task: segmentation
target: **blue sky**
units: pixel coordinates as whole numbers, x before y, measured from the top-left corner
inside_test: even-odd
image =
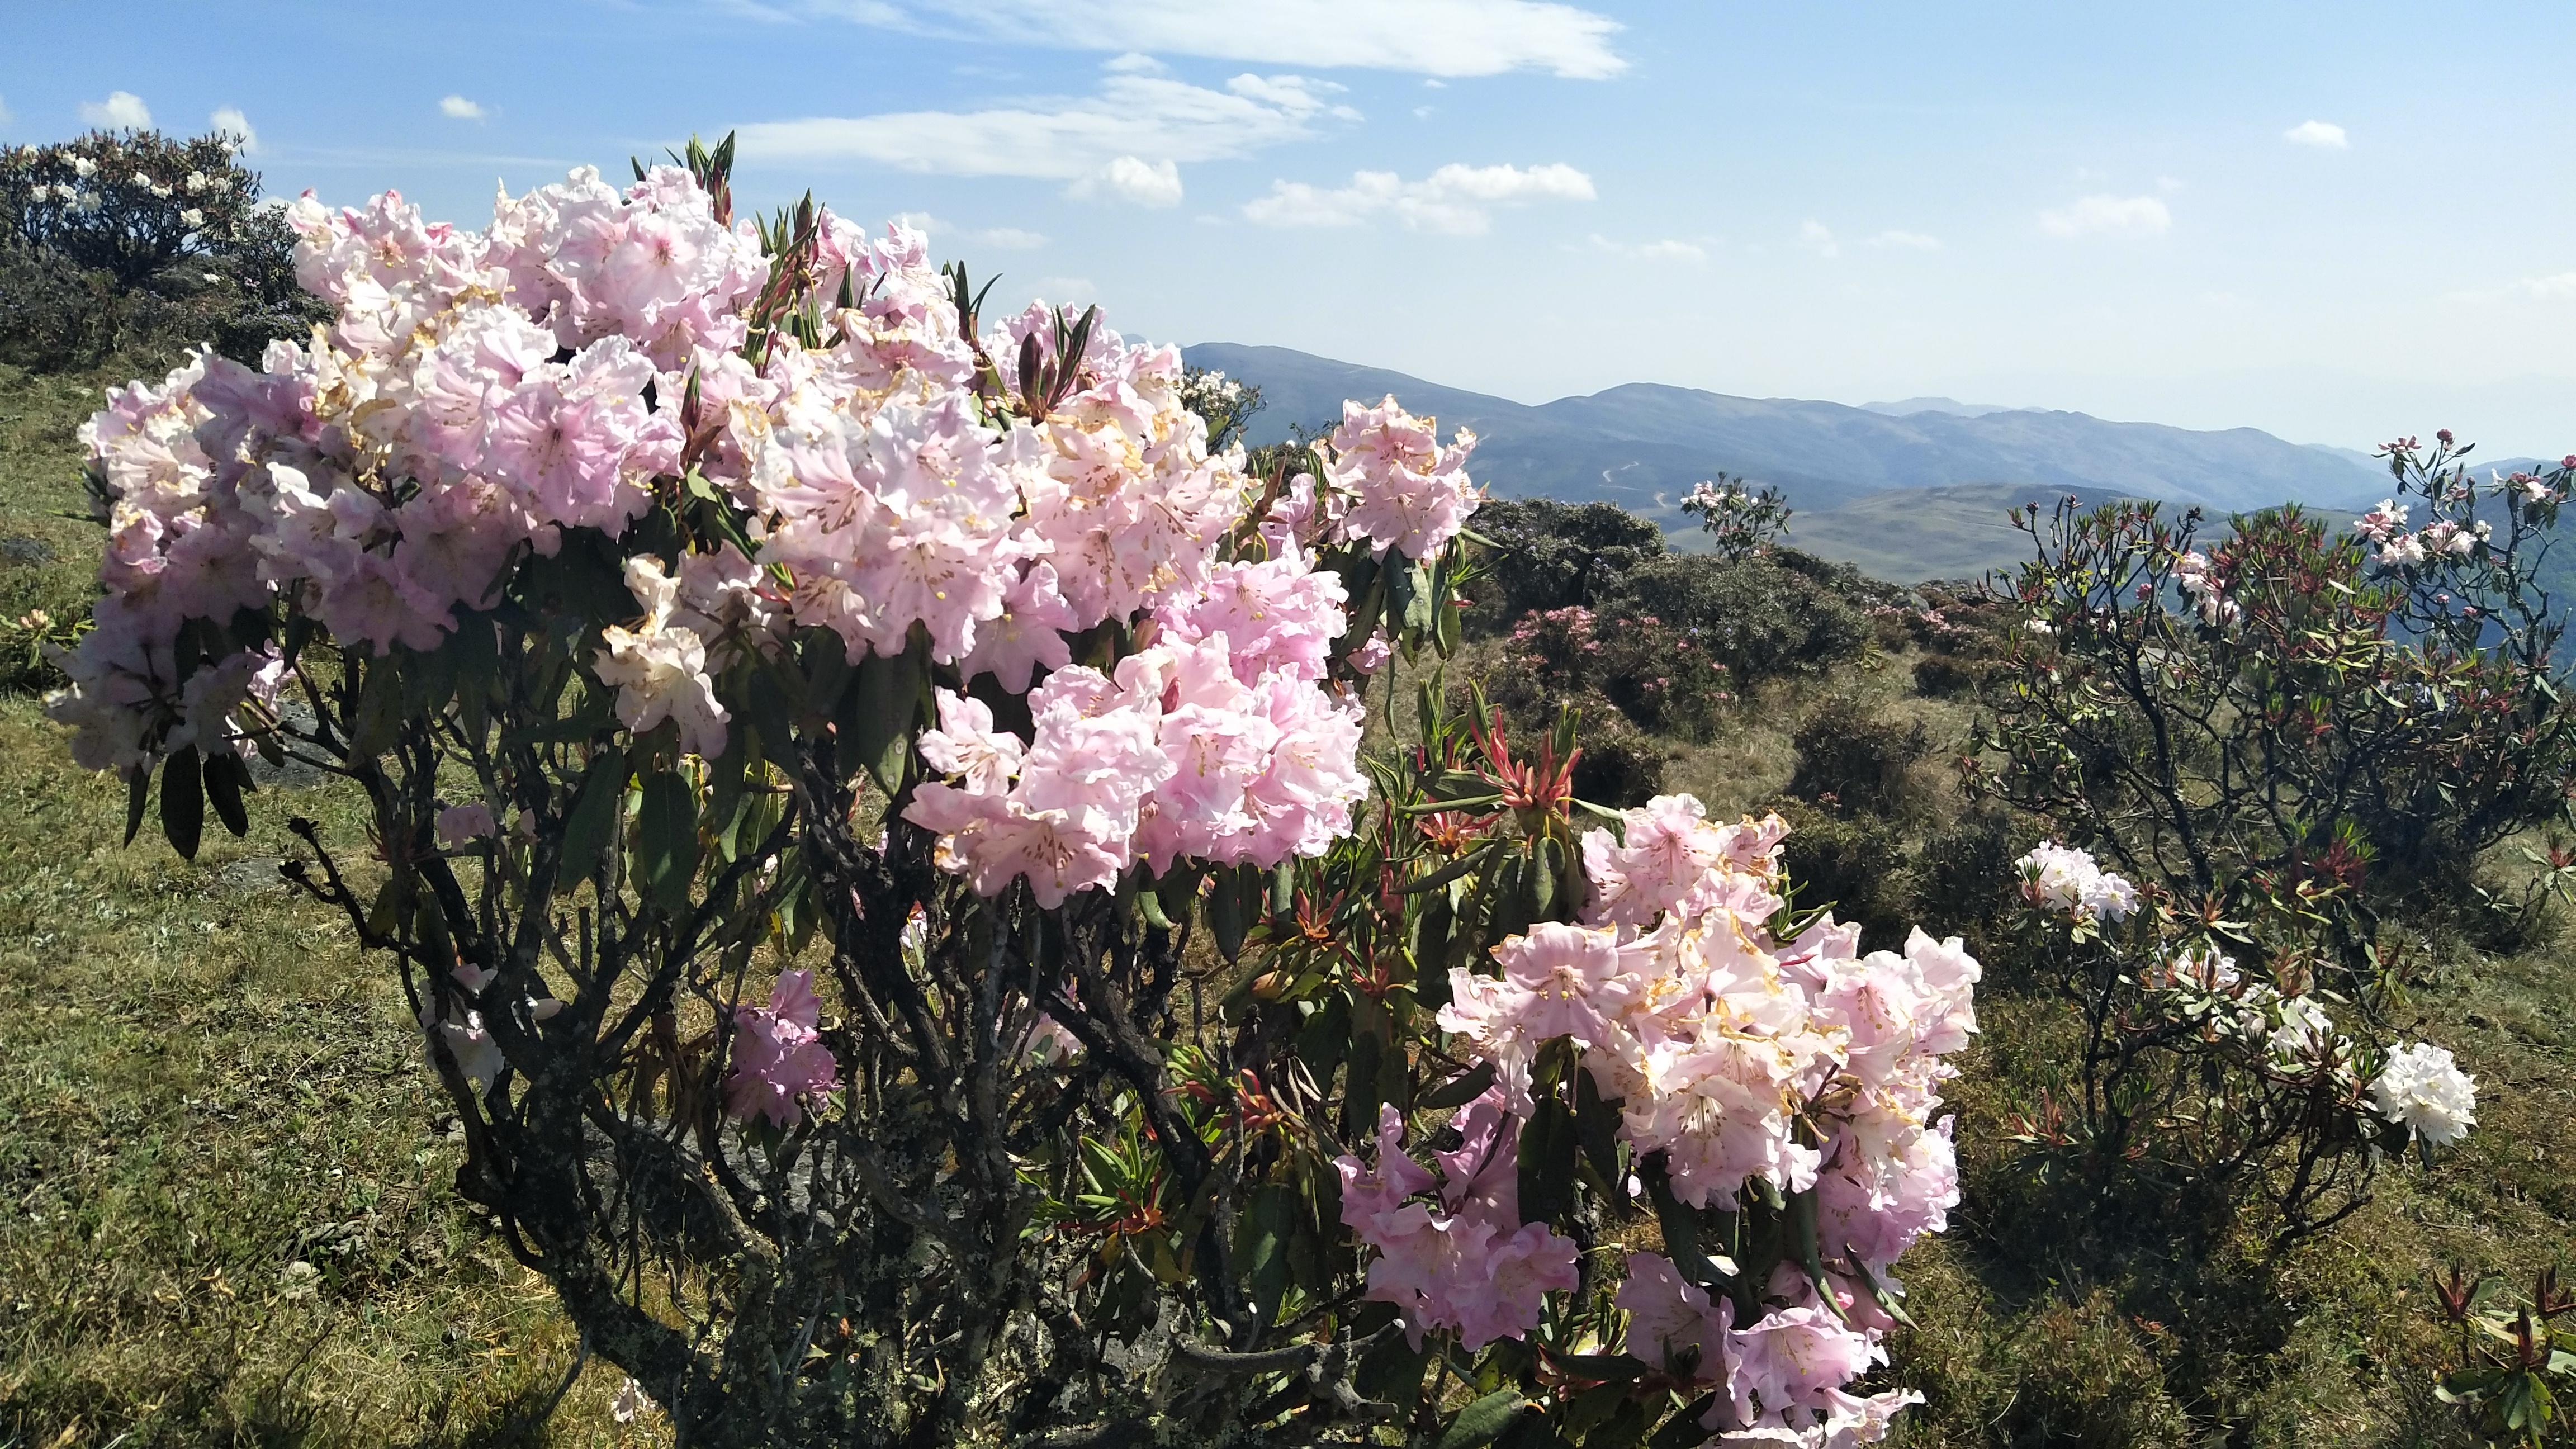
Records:
[[[144,111],[167,130],[201,130],[226,107],[250,127],[271,190],[351,203],[390,185],[460,225],[488,219],[490,195],[739,127],[743,198],[772,204],[811,189],[851,217],[927,217],[938,251],[1005,274],[1001,294],[1102,302],[1115,326],[1166,340],[1277,343],[1531,401],[1637,380],[1850,402],[1931,394],[2208,427],[2245,426],[2347,447],[2450,425],[2497,455],[2576,449],[2576,124],[2560,93],[2576,56],[2576,5],[1550,4],[1513,0],[547,0],[397,5],[338,3],[25,5],[0,65],[0,141],[43,141]]]

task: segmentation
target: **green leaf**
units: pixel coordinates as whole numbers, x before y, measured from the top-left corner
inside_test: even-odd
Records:
[[[638,821],[639,883],[647,895],[675,915],[687,910],[699,858],[697,795],[688,781],[676,771],[661,769],[644,778]]]
[[[123,844],[130,848],[145,816],[153,770],[148,763],[133,767],[127,774],[129,794],[127,805],[127,818]]]
[[[1328,1084],[1349,1050],[1351,1039],[1351,1014],[1348,994],[1334,991],[1326,995],[1304,1025],[1297,1038],[1297,1056],[1318,1083]]]
[[[248,822],[244,797],[252,782],[247,765],[237,753],[222,753],[204,759],[203,780],[206,793],[219,819],[232,836],[239,839],[247,834]]]
[[[1700,1421],[1718,1401],[1719,1396],[1712,1392],[1687,1404],[1648,1441],[1652,1449],[1689,1449],[1704,1442],[1710,1434]]]
[[[1500,1436],[1522,1412],[1528,1402],[1517,1389],[1503,1389],[1478,1399],[1463,1408],[1436,1443],[1435,1449],[1480,1449]]]
[[[205,803],[199,754],[193,744],[171,755],[163,769],[160,800],[160,820],[166,840],[181,857],[193,861],[201,843]]]
[[[1492,1062],[1482,1062],[1471,1069],[1448,1079],[1419,1098],[1418,1105],[1427,1110],[1447,1109],[1461,1106],[1480,1096],[1491,1087],[1497,1073]]]
[[[1660,1161],[1639,1174],[1649,1191],[1670,1261],[1685,1278],[1702,1286],[1717,1286],[1726,1278],[1704,1253],[1699,1244],[1699,1224],[1693,1211],[1673,1196]]]
[[[587,878],[596,868],[619,816],[627,778],[626,752],[622,746],[612,746],[595,756],[583,780],[580,792],[570,811],[563,838],[563,862],[570,881]]]
[[[1256,1317],[1265,1328],[1274,1322],[1288,1284],[1287,1245],[1293,1231],[1296,1208],[1295,1190],[1283,1184],[1267,1184],[1256,1190],[1237,1236],[1236,1253],[1251,1286],[1251,1301]]]
[[[891,797],[901,786],[913,727],[918,720],[928,676],[927,647],[917,644],[894,656],[873,652],[860,663],[840,716],[843,741],[853,752],[840,759],[844,770],[864,765],[881,790]]]
[[[385,753],[404,722],[404,701],[400,667],[396,655],[368,660],[351,728],[350,754],[353,760],[373,759]]]
[[[1206,900],[1207,918],[1221,953],[1230,962],[1236,960],[1257,916],[1265,885],[1261,873],[1248,863],[1216,870],[1213,889]]]
[[[1576,1097],[1575,1114],[1578,1141],[1604,1184],[1615,1184],[1620,1181],[1618,1132],[1623,1120],[1620,1100],[1603,1100],[1591,1072],[1576,1073],[1575,1083]]]
[[[1603,1354],[1599,1355],[1555,1355],[1548,1361],[1557,1369],[1574,1378],[1599,1381],[1604,1384],[1621,1384],[1635,1380],[1649,1371],[1649,1365],[1628,1354]]]
[[[1539,1098],[1519,1142],[1518,1175],[1522,1220],[1539,1223],[1554,1220],[1572,1208],[1576,1178],[1577,1134],[1573,1113],[1554,1095]]]
[[[1421,878],[1400,887],[1399,893],[1416,893],[1442,886],[1478,868],[1502,848],[1503,841],[1495,840]]]
[[[608,726],[613,717],[614,693],[607,690],[588,690],[579,706],[570,716],[508,732],[500,739],[500,748],[505,751],[540,743],[561,743],[585,740]]]

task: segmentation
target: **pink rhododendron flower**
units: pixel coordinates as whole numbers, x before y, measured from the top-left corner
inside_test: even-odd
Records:
[[[491,838],[497,834],[497,826],[491,808],[481,801],[442,809],[436,818],[435,827],[441,848],[452,851],[461,849],[475,840]]]
[[[818,1037],[818,1005],[812,993],[810,971],[789,971],[777,978],[768,1007],[746,1007],[735,1012],[730,1068],[723,1085],[727,1114],[741,1121],[760,1115],[780,1129],[795,1126],[811,1101],[831,1091],[837,1084],[836,1063]]]

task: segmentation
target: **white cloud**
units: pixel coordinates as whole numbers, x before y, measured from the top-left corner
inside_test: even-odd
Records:
[[[448,118],[463,120],[484,120],[490,114],[484,106],[460,94],[451,94],[440,99],[439,106],[441,113]]]
[[[1044,247],[1050,239],[1042,233],[1014,227],[979,229],[958,226],[928,213],[908,212],[897,215],[894,220],[930,235],[933,239],[946,238],[976,246],[1000,250],[1023,251]]]
[[[1878,247],[1897,247],[1920,250],[1938,250],[1942,245],[1937,238],[1926,234],[1900,229],[1890,229],[1868,239],[1865,244]]]
[[[1643,243],[1623,243],[1614,241],[1595,232],[1588,240],[1595,251],[1644,261],[1671,261],[1703,266],[1707,260],[1707,251],[1698,244],[1677,239],[1666,239]]]
[[[2160,190],[2168,195],[2178,194],[2187,189],[2185,182],[2177,178],[2169,176],[2159,176],[2157,184]]]
[[[1155,166],[1239,157],[1261,147],[1313,136],[1315,120],[1336,110],[1323,94],[1337,88],[1295,76],[1240,76],[1225,90],[1212,90],[1159,76],[1109,75],[1096,96],[1034,100],[974,112],[916,111],[847,118],[824,117],[740,125],[740,155],[764,164],[858,159],[881,162],[910,170],[963,176],[1018,176],[1071,181],[1096,175],[1122,158],[1152,158]]]
[[[2171,228],[2171,213],[2163,201],[2150,195],[2124,198],[2105,194],[2085,197],[2064,208],[2041,213],[2041,227],[2052,236],[2071,239],[2094,235],[2138,237],[2163,235]]]
[[[1152,56],[1138,52],[1129,52],[1117,56],[1103,63],[1103,69],[1112,73],[1131,74],[1167,74],[1168,68],[1164,63]]]
[[[2346,149],[2350,145],[2344,127],[2327,122],[2311,119],[2285,132],[2283,138],[2295,144],[2327,149]]]
[[[1478,76],[1533,69],[1573,78],[1602,79],[1618,74],[1628,65],[1608,44],[1621,25],[1604,15],[1552,0],[1233,0],[917,0],[899,6],[876,0],[797,0],[802,12],[866,24],[1084,50],[1194,56],[1289,65],[1386,69],[1440,76]]]
[[[1131,154],[1115,158],[1097,171],[1077,179],[1067,190],[1067,196],[1083,200],[1116,198],[1145,208],[1165,208],[1179,204],[1185,193],[1176,164],[1169,160],[1150,164]]]
[[[1597,196],[1589,176],[1563,163],[1524,168],[1508,165],[1473,167],[1452,163],[1420,181],[1405,182],[1394,172],[1356,171],[1349,186],[1329,190],[1304,183],[1274,181],[1271,193],[1242,207],[1244,217],[1273,228],[1359,226],[1382,214],[1394,214],[1410,228],[1473,236],[1489,230],[1493,207],[1549,201],[1590,201]]]
[[[5,97],[0,97],[0,126],[6,126],[14,122],[15,118],[5,103]]]
[[[144,102],[132,92],[115,91],[103,102],[82,102],[79,107],[79,114],[84,124],[94,127],[142,129],[152,127],[152,118]]]
[[[2576,270],[2545,277],[2523,279],[2513,284],[2509,290],[2538,299],[2576,299]]]
[[[1822,257],[1831,258],[1839,256],[1839,245],[1830,230],[1818,221],[1810,219],[1801,226],[1799,241]]]
[[[246,154],[255,154],[259,149],[258,135],[240,108],[227,106],[216,109],[209,118],[211,127],[217,132],[237,137],[240,142],[240,150]]]

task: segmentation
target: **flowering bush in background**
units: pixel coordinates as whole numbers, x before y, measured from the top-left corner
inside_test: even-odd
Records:
[[[987,319],[963,268],[933,269],[918,232],[870,236],[811,201],[769,219],[732,216],[729,143],[613,187],[591,170],[497,205],[485,231],[427,222],[397,196],[291,210],[297,276],[332,316],[249,365],[203,351],[159,383],[118,388],[83,434],[110,534],[94,628],[56,653],[76,758],[129,781],[132,815],[193,856],[206,816],[246,829],[249,750],[347,775],[372,806],[365,843],[290,822],[312,853],[288,874],[397,965],[467,1146],[456,1183],[627,1382],[621,1417],[651,1399],[695,1442],[1306,1441],[1372,1429],[1434,1443],[1861,1443],[1880,1438],[1908,1396],[1862,1383],[1903,1309],[1893,1264],[1958,1196],[1940,1087],[1971,1030],[1978,964],[1952,939],[1862,955],[1853,928],[1788,910],[1777,820],[1717,825],[1686,795],[1620,813],[1577,800],[1575,722],[1517,735],[1481,700],[1459,715],[1436,662],[1456,643],[1473,446],[1383,401],[1258,476],[1210,435],[1240,426],[1244,401],[1155,348],[1045,305]],[[1410,667],[1417,738],[1364,751],[1366,699]],[[1661,1252],[1617,1246],[1651,1213]]]
[[[1780,489],[1773,485],[1753,492],[1742,479],[1720,478],[1700,483],[1680,504],[1683,513],[1699,516],[1711,551],[1722,560],[1732,562],[1766,553],[1776,538],[1785,532],[1792,513]]]
[[[96,364],[112,354],[210,344],[231,357],[250,362],[272,337],[300,335],[325,311],[296,286],[289,253],[293,240],[276,203],[262,199],[259,177],[239,161],[240,137],[217,133],[182,142],[151,131],[94,132],[68,142],[0,148],[0,360],[41,368]]]

